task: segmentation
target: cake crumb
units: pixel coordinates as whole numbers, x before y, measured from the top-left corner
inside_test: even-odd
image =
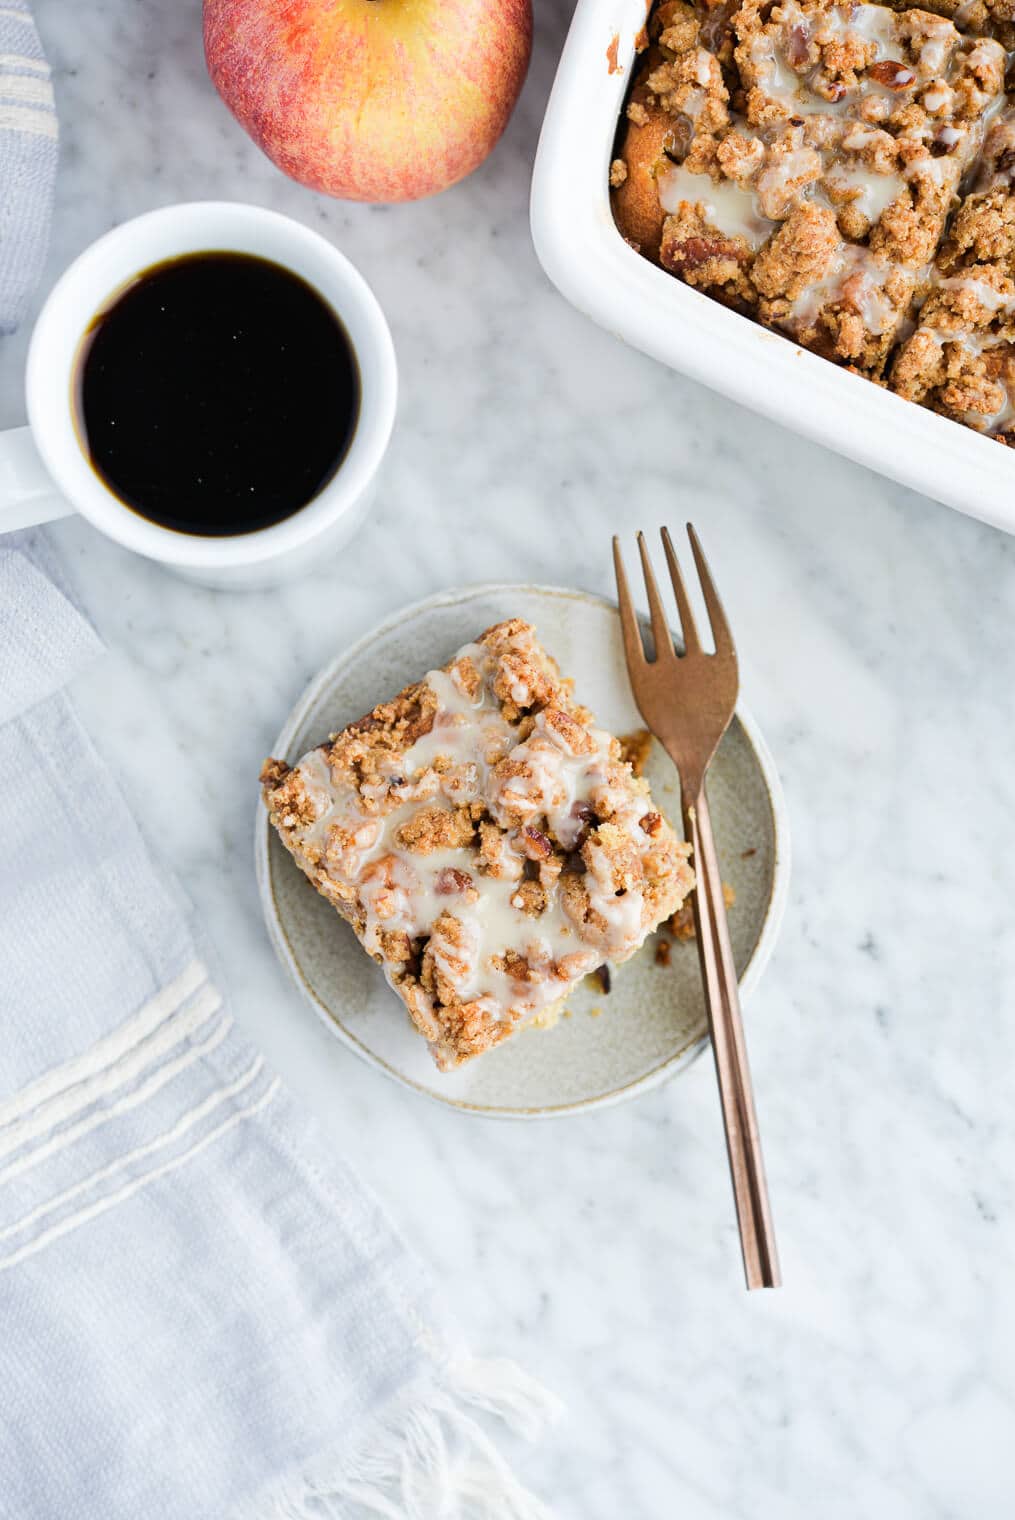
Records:
[[[606,996],[611,992],[611,975],[609,966],[604,963],[589,973],[587,980],[590,985],[600,991]]]
[[[652,741],[652,736],[648,729],[642,728],[620,737],[621,758],[631,765],[632,772],[635,777],[641,777],[650,757]]]
[[[666,926],[677,942],[685,942],[696,938],[696,933],[691,900],[687,899],[680,908],[669,920]],[[727,909],[734,907],[736,902],[736,893],[731,884],[723,881],[722,888],[724,904]]]
[[[692,907],[688,900],[681,907],[670,919],[667,926],[676,941],[681,942],[686,942],[695,938],[695,930]]]

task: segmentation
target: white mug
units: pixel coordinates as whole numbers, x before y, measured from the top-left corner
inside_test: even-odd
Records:
[[[390,438],[396,408],[397,372],[391,335],[380,305],[362,276],[324,237],[286,216],[251,205],[222,202],[171,205],[120,225],[86,249],[55,284],[38,318],[30,343],[26,376],[28,426],[0,433],[0,533],[65,516],[76,510],[118,543],[190,578],[221,587],[263,586],[304,570],[348,539],[365,516],[372,486]],[[199,251],[233,251],[257,255],[283,265],[306,280],[339,316],[357,357],[361,383],[360,411],[352,441],[335,475],[312,500],[288,518],[259,530],[227,537],[201,537],[165,528],[139,515],[112,493],[90,464],[75,419],[74,391],[81,339],[95,316],[141,272],[165,260]]]

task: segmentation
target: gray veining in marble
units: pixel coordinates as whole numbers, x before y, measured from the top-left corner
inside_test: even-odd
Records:
[[[246,141],[204,77],[197,0],[37,0],[64,130],[54,238],[42,291],[92,237],[128,215],[182,198],[223,197],[269,204],[319,227],[360,265],[388,311],[400,359],[404,398],[376,512],[341,559],[283,592],[229,596],[197,590],[119,551],[78,520],[55,525],[49,536],[112,653],[78,690],[83,713],[162,855],[179,875],[239,1013],[438,1272],[476,1347],[514,1354],[567,1397],[571,1419],[523,1464],[568,1520],[1000,1520],[1015,1512],[1015,1082],[1015,764],[1015,543],[771,426],[627,350],[568,308],[537,268],[527,228],[528,170],[568,11],[566,0],[539,3],[534,63],[520,107],[500,149],[475,177],[435,202],[384,210],[329,202],[289,183]],[[483,1124],[421,1102],[355,1061],[306,1011],[274,962],[259,918],[250,854],[256,770],[293,698],[323,660],[396,607],[443,587],[483,579],[535,579],[609,592],[609,533],[694,518],[711,553],[744,652],[745,690],[781,765],[795,832],[795,875],[785,932],[747,1020],[786,1284],[775,1296],[743,1293],[712,1071],[704,1060],[673,1086],[613,1111],[539,1127]],[[24,332],[0,349],[0,423],[20,423]]]

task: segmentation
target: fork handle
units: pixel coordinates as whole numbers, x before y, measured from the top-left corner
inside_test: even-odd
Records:
[[[738,993],[738,982],[730,940],[720,874],[704,781],[696,795],[682,792],[682,807],[687,840],[691,843],[697,884],[692,900],[706,1005],[711,1034],[746,1280],[748,1289],[780,1286],[781,1278],[766,1183]]]

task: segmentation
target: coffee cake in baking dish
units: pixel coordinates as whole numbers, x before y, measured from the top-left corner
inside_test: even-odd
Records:
[[[294,767],[270,758],[262,770],[263,797],[280,838],[315,886],[339,910],[399,995],[444,1070],[497,1045],[528,1023],[551,1016],[582,977],[603,963],[631,957],[650,932],[679,908],[693,884],[689,851],[654,805],[645,779],[634,775],[615,738],[596,727],[528,623],[513,619],[488,629],[453,658],[304,756]]]
[[[1015,160],[1015,113],[1007,112],[991,126],[972,185],[955,216],[931,271],[927,294],[916,317],[915,329],[900,347],[891,370],[890,383],[894,391],[1010,444],[1015,440],[1015,194],[1010,177]]]
[[[662,1],[654,9],[611,169],[612,202],[619,229],[638,250],[689,285],[841,365],[1005,441],[1015,426],[1009,381],[1013,311],[1001,265],[1011,254],[984,253],[983,228],[1005,215],[1015,161],[1006,111],[1005,80],[1013,5],[1007,0],[910,8],[845,0]],[[959,353],[952,311],[957,302],[973,340]],[[971,406],[964,382],[971,377],[978,391]],[[990,293],[974,312],[972,297],[986,288]]]

